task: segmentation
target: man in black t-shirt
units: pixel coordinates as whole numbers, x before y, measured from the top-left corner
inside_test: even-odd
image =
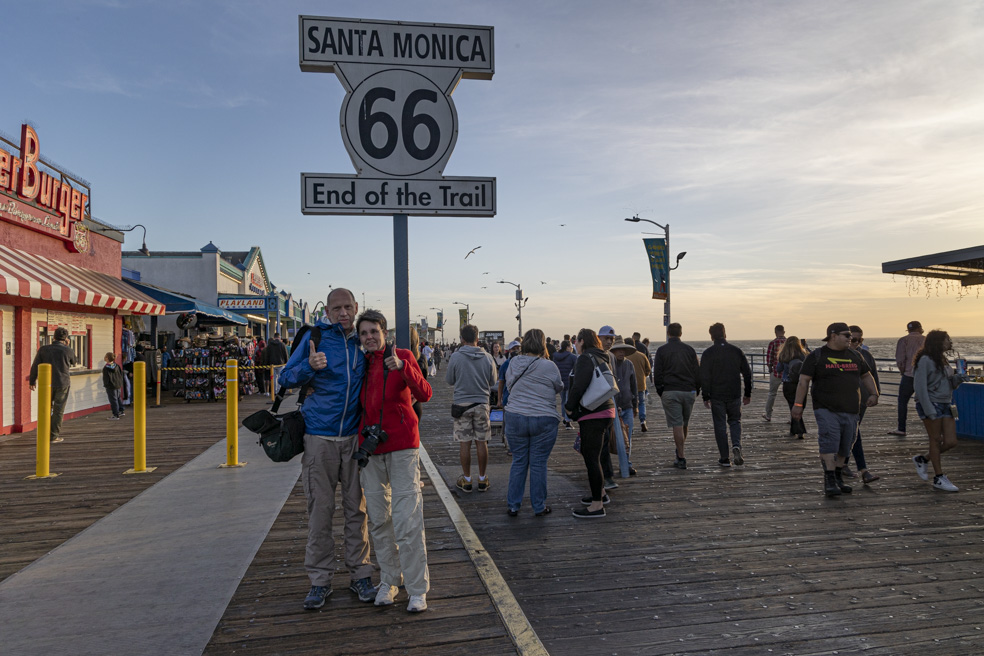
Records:
[[[812,380],[813,388],[812,393],[814,412],[818,427],[818,438],[820,457],[824,471],[824,491],[828,497],[852,492],[852,488],[844,483],[842,473],[857,433],[858,416],[861,405],[861,385],[869,393],[865,403],[869,407],[877,404],[878,390],[868,364],[860,354],[850,349],[851,332],[847,324],[838,322],[829,325],[824,340],[827,344],[809,354],[803,365],[791,414],[794,419],[801,419],[807,391]]]

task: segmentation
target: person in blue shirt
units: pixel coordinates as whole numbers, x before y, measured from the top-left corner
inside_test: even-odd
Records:
[[[309,611],[321,608],[332,591],[331,584],[335,568],[335,544],[332,533],[336,488],[341,485],[344,520],[344,560],[352,579],[350,588],[364,602],[375,602],[376,591],[371,582],[373,567],[371,563],[366,509],[357,462],[351,458],[358,446],[358,435],[361,416],[359,401],[365,367],[365,359],[354,324],[358,311],[358,305],[352,293],[345,288],[334,288],[327,297],[327,321],[321,319],[298,343],[278,378],[281,387],[293,388],[311,385],[301,410],[305,421],[304,451],[302,458],[302,476],[309,518],[309,529],[305,557],[305,567],[311,583],[310,591],[304,601],[304,608]]]

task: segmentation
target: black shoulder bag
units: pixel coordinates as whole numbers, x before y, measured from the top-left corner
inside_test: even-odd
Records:
[[[270,410],[260,410],[245,418],[241,423],[246,429],[259,435],[259,443],[268,457],[275,462],[287,462],[304,451],[305,424],[301,408],[308,393],[312,387],[312,383],[308,382],[299,391],[296,410],[280,415],[277,413],[288,389],[281,387]],[[311,340],[317,348],[320,343],[321,330],[316,326],[311,328]]]

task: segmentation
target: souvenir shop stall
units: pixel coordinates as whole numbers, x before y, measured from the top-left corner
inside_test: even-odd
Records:
[[[252,340],[242,341],[235,335],[222,335],[201,331],[193,337],[178,338],[175,350],[169,353],[167,371],[168,386],[176,397],[182,397],[187,401],[220,401],[226,399],[226,362],[231,359],[237,360],[239,371],[238,381],[239,395],[244,396],[258,392],[255,369],[255,347]]]

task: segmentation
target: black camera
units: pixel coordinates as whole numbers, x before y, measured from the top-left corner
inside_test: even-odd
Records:
[[[375,451],[379,445],[387,441],[388,436],[380,424],[375,424],[364,427],[361,433],[364,439],[361,445],[351,458],[357,461],[360,468],[364,468],[368,463],[368,459]]]

